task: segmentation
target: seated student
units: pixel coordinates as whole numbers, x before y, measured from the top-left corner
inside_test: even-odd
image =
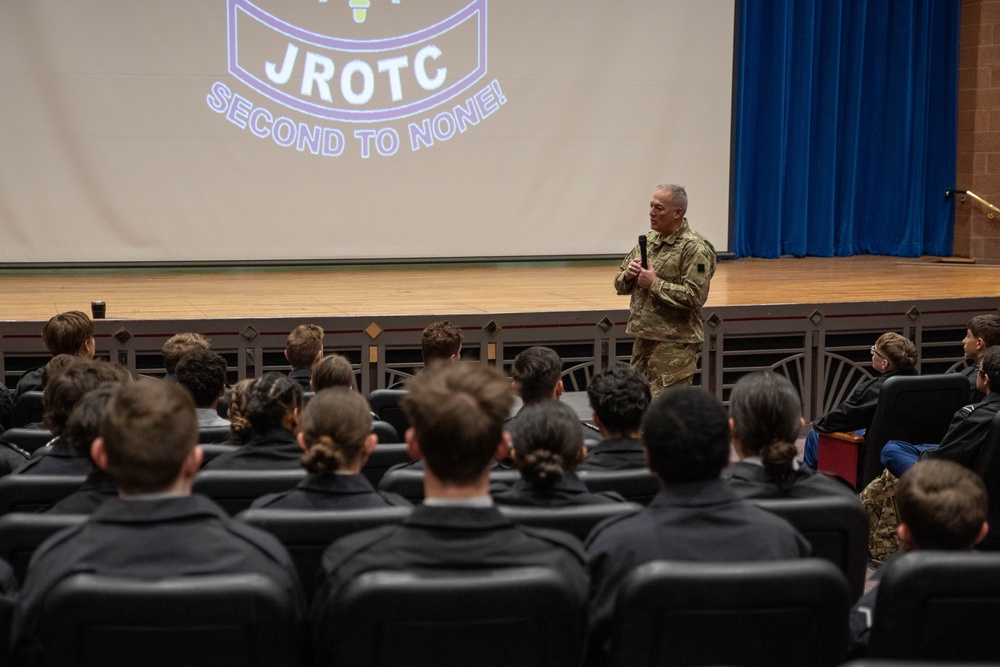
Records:
[[[917,358],[916,348],[911,341],[898,333],[888,332],[879,337],[871,349],[872,366],[878,375],[862,381],[847,400],[829,413],[815,421],[812,429],[807,435],[803,460],[806,465],[813,469],[817,469],[819,432],[833,432],[854,431],[866,429],[870,426],[875,413],[879,391],[888,378],[898,375],[914,375]]]
[[[977,386],[979,362],[987,349],[1000,344],[1000,315],[992,314],[985,314],[975,316],[969,320],[965,337],[962,340],[964,357],[974,363],[959,371],[970,380],[970,403],[977,403],[985,399],[985,394],[980,391]]]
[[[424,369],[440,363],[455,363],[459,361],[464,334],[460,329],[448,321],[439,321],[430,324],[423,329],[421,337],[421,352]],[[406,389],[406,379],[388,385],[388,389]]]
[[[320,359],[312,368],[310,383],[310,389],[316,393],[329,388],[344,388],[356,391],[356,381],[353,367],[346,358],[338,354],[329,354]]]
[[[305,324],[296,327],[288,336],[285,348],[285,356],[292,368],[287,377],[298,383],[303,391],[310,391],[311,367],[323,357],[323,345],[324,331],[319,325]]]
[[[533,403],[523,408],[511,434],[513,445],[512,459],[522,478],[510,488],[492,495],[497,504],[555,507],[588,504],[606,504],[610,502],[625,502],[618,493],[591,493],[574,472],[577,466],[587,455],[580,433],[578,417],[573,409],[553,399]]]
[[[303,411],[301,429],[296,438],[304,451],[301,461],[302,465],[310,474],[291,491],[266,495],[254,501],[251,507],[273,509],[354,509],[393,506],[410,506],[409,502],[396,494],[377,492],[361,471],[377,444],[377,437],[372,431],[372,420],[369,406],[365,398],[356,392],[341,388],[324,390],[317,393]]]
[[[44,398],[45,388],[61,374],[63,370],[73,363],[80,360],[82,358],[66,354],[60,354],[55,356],[43,367],[42,380],[43,404]],[[26,424],[24,428],[45,430],[49,430],[44,421]]]
[[[62,499],[45,512],[55,514],[89,514],[106,499],[118,495],[117,488],[112,478],[103,470],[94,463],[91,457],[91,447],[94,440],[100,436],[99,430],[101,421],[111,399],[121,387],[121,383],[113,382],[106,382],[86,394],[78,401],[71,414],[61,437],[78,457],[91,461],[91,471],[78,491]]]
[[[161,348],[161,353],[166,373],[163,379],[168,382],[176,383],[176,367],[182,357],[193,350],[210,350],[210,341],[201,334],[189,332],[177,333],[168,339]]]
[[[729,461],[729,426],[725,409],[716,399],[701,389],[684,387],[665,392],[651,404],[643,420],[643,436],[650,468],[662,483],[662,489],[646,509],[626,517],[610,519],[598,525],[589,536],[586,546],[592,583],[590,607],[593,647],[602,647],[607,637],[618,588],[630,572],[640,565],[656,560],[701,561],[750,561],[792,559],[809,556],[810,544],[786,521],[739,498],[736,493],[720,480],[720,474]]]
[[[42,333],[43,342],[52,355],[66,354],[83,359],[93,359],[96,347],[94,335],[95,331],[93,321],[82,311],[70,311],[58,314],[50,319],[43,328]],[[13,399],[15,403],[22,394],[28,391],[38,391],[43,389],[42,378],[44,367],[39,367],[25,372],[18,381]]]
[[[565,393],[561,378],[562,370],[562,361],[555,351],[547,347],[533,346],[519,353],[515,358],[511,368],[514,390],[522,400],[523,407],[535,402],[547,399],[558,399]],[[602,437],[596,428],[578,420],[583,439],[588,442],[600,441]],[[520,412],[508,420],[508,430],[512,430],[519,417]]]
[[[230,421],[219,416],[217,409],[219,400],[224,393],[226,380],[226,360],[212,350],[198,349],[186,353],[176,365],[176,382],[192,393],[195,402],[199,428],[231,425]]]
[[[462,330],[448,321],[439,321],[431,324],[423,329],[421,339],[421,346],[422,360],[425,368],[441,363],[454,363],[460,360],[461,349],[464,336]]]
[[[33,556],[17,605],[12,636],[17,664],[38,664],[40,651],[38,625],[47,594],[66,577],[80,573],[149,579],[191,575],[254,573],[271,578],[287,591],[300,611],[304,606],[304,597],[292,561],[280,543],[269,534],[228,518],[209,498],[191,495],[192,483],[200,465],[201,449],[197,444],[197,424],[191,395],[169,382],[143,382],[123,385],[111,400],[100,424],[101,437],[94,441],[91,452],[95,463],[115,480],[120,497],[107,499],[84,524],[62,531],[45,542]]]
[[[897,440],[891,440],[884,446],[880,457],[882,462],[893,475],[900,477],[921,458],[952,460],[973,470],[984,445],[988,442],[992,419],[1000,409],[1000,392],[993,391],[992,386],[996,378],[1000,378],[1000,346],[987,349],[977,365],[977,387],[984,397],[980,402],[962,407],[955,414],[946,434],[940,444],[912,444]]]
[[[262,378],[254,379],[246,385],[236,417],[230,412],[232,430],[242,440],[238,450],[221,454],[206,465],[204,469],[258,470],[299,468],[302,452],[296,438],[303,401],[303,394],[299,384],[290,378],[277,373],[269,373]]]
[[[425,499],[403,523],[351,535],[332,543],[322,558],[324,580],[314,599],[311,614],[318,663],[324,660],[332,629],[328,620],[331,608],[346,583],[371,570],[446,569],[468,570],[522,566],[547,566],[562,575],[578,592],[582,611],[588,587],[584,566],[585,560],[579,541],[567,533],[524,527],[513,524],[494,507],[488,492],[490,461],[510,447],[503,426],[512,404],[509,382],[495,369],[478,364],[443,365],[423,372],[410,381],[410,392],[401,402],[411,425],[405,437],[414,454],[426,460],[424,477]]]
[[[631,366],[624,364],[617,364],[593,376],[587,388],[588,398],[593,411],[593,421],[604,440],[593,445],[589,450],[585,461],[579,466],[578,470],[617,470],[646,468],[645,452],[641,439],[641,421],[644,413],[651,401],[651,392],[647,380]]]
[[[75,453],[61,437],[74,407],[85,394],[106,382],[131,382],[131,377],[126,368],[104,361],[77,359],[64,368],[61,373],[46,385],[43,398],[45,406],[44,421],[55,437],[48,445],[36,451],[26,463],[11,474],[56,475],[87,475],[90,471],[90,460]]]
[[[800,397],[788,378],[769,371],[750,373],[736,382],[730,395],[729,418],[732,444],[740,460],[729,465],[723,472],[722,479],[742,498],[774,498],[778,497],[799,498],[833,495],[857,498],[856,492],[848,485],[811,470],[797,461],[795,443],[802,425]]]
[[[988,497],[984,482],[969,469],[950,461],[921,460],[903,475],[896,487],[895,503],[899,521],[897,532],[900,544],[905,551],[927,549],[961,551],[970,550],[984,539],[988,531],[987,519]],[[863,595],[852,610],[849,621],[849,631],[852,657],[861,657],[865,653],[876,610],[877,590],[876,586]],[[877,583],[891,559],[875,571],[871,579]]]

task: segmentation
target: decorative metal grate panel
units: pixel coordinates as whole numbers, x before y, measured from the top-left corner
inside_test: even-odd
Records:
[[[751,371],[769,369],[786,375],[801,392],[807,420],[814,418],[844,398],[860,380],[871,374],[869,348],[881,332],[896,331],[912,339],[919,350],[922,373],[941,373],[963,366],[961,340],[970,316],[998,310],[996,298],[922,301],[727,307],[706,309],[706,339],[696,382],[725,402],[735,381]],[[497,366],[507,375],[516,353],[532,345],[552,346],[564,360],[563,379],[567,391],[583,391],[595,373],[617,361],[628,362],[632,341],[624,332],[628,312],[624,310],[473,315],[399,316],[311,319],[326,330],[325,351],[345,355],[356,370],[359,390],[366,393],[404,380],[420,369],[420,332],[430,322],[446,318],[464,330],[463,359]],[[159,378],[164,372],[159,350],[168,337],[183,330],[205,334],[227,359],[231,381],[274,371],[288,371],[283,352],[287,332],[304,321],[297,318],[249,318],[220,320],[97,320],[97,354],[127,366],[131,372]],[[42,321],[0,322],[0,372],[8,387],[13,387],[22,372],[45,363],[49,358],[40,337]]]

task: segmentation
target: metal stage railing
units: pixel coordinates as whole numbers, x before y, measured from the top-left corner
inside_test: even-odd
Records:
[[[735,381],[748,372],[768,368],[789,376],[802,395],[806,420],[822,414],[845,397],[860,379],[870,373],[870,345],[885,331],[899,331],[917,344],[921,373],[942,373],[963,365],[961,343],[966,323],[975,314],[997,311],[997,299],[965,298],[914,302],[892,301],[835,304],[735,306],[705,309],[706,337],[697,382],[725,402]],[[625,334],[626,310],[514,314],[311,318],[326,330],[326,351],[345,355],[355,367],[359,389],[366,393],[406,378],[420,367],[420,331],[431,321],[447,318],[465,331],[464,358],[498,366],[507,374],[514,357],[529,345],[553,346],[564,360],[564,383],[569,391],[585,389],[592,375],[615,361],[628,361],[632,340]],[[160,349],[166,338],[181,330],[205,334],[229,364],[231,382],[271,371],[288,371],[283,351],[288,332],[303,321],[297,317],[193,320],[96,320],[98,355],[126,366],[134,374],[156,377],[164,374]],[[48,361],[39,333],[44,322],[7,322],[0,324],[0,372],[10,388],[23,371]]]

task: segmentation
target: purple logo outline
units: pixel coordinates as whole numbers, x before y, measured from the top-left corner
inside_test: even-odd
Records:
[[[474,0],[454,14],[429,27],[401,36],[368,40],[358,40],[333,37],[309,31],[290,24],[264,11],[247,0],[228,0],[228,50],[230,74],[254,90],[277,103],[312,116],[345,122],[381,122],[408,117],[438,106],[466,91],[487,73],[486,0]],[[478,57],[477,66],[463,77],[445,88],[421,100],[393,107],[374,109],[359,109],[328,107],[298,98],[277,89],[240,66],[237,22],[240,11],[264,26],[298,41],[328,49],[350,53],[371,53],[403,48],[424,42],[449,31],[477,16]]]

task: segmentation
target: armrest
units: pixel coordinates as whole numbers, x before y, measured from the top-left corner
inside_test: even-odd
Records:
[[[820,439],[827,438],[832,438],[855,444],[862,444],[865,440],[864,436],[845,432],[818,432]]]

